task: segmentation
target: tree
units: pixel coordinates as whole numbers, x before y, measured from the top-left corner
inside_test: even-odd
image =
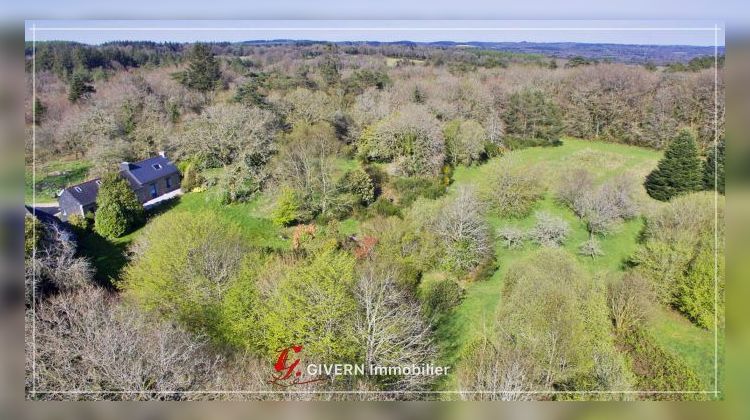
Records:
[[[221,77],[220,67],[213,54],[210,47],[206,44],[200,43],[196,43],[192,48],[188,57],[189,62],[187,70],[179,74],[178,78],[183,85],[190,89],[205,93],[213,90],[217,87]]]
[[[271,218],[274,224],[281,226],[287,226],[302,219],[302,203],[295,190],[286,186],[282,191],[277,200],[274,210],[272,211]]]
[[[543,91],[536,89],[525,89],[511,95],[507,109],[504,115],[507,133],[524,139],[541,140],[546,144],[552,144],[558,141],[562,129],[562,125],[559,107]]]
[[[69,87],[68,100],[73,103],[77,102],[81,99],[85,99],[91,94],[96,92],[96,90],[92,84],[92,79],[87,73],[77,72],[72,75]]]
[[[703,178],[704,187],[709,190],[716,189],[719,193],[724,194],[725,192],[725,140],[721,139],[716,146],[716,148],[711,147],[707,158],[704,165]]]
[[[176,212],[163,215],[147,225],[132,246],[133,258],[124,273],[122,287],[126,295],[148,311],[179,322],[190,331],[213,336],[217,334],[218,315],[224,295],[237,279],[248,274],[243,263],[247,248],[236,226],[222,221],[207,213],[194,213]]]
[[[327,363],[340,363],[353,362],[361,356],[360,338],[356,332],[355,322],[357,310],[357,303],[354,293],[354,258],[350,255],[327,247],[322,249],[307,262],[288,271],[268,300],[261,327],[265,333],[265,349],[269,355],[275,355],[277,349],[296,344],[304,345],[305,354],[310,362]]]
[[[95,231],[104,237],[113,238],[121,236],[143,223],[145,219],[143,207],[133,191],[127,181],[114,172],[102,177],[96,202],[97,208],[95,215]]]
[[[195,156],[204,167],[216,167],[233,164],[239,161],[244,157],[252,160],[251,165],[259,169],[263,167],[275,150],[274,142],[276,129],[273,123],[273,116],[271,112],[257,108],[246,107],[239,104],[217,104],[207,108],[196,118],[188,122],[183,133],[176,141],[181,155],[191,157]]]
[[[483,216],[482,207],[473,190],[466,188],[460,188],[455,197],[448,200],[438,214],[433,227],[434,232],[440,240],[445,250],[443,262],[446,268],[454,272],[461,274],[476,268],[493,254],[490,239],[490,230]]]
[[[648,175],[644,184],[649,196],[661,201],[667,201],[675,196],[703,189],[703,179],[702,170],[697,148],[693,134],[687,130],[682,130],[669,146],[657,168]]]
[[[34,118],[35,124],[40,126],[47,112],[47,108],[38,97],[35,99],[33,113],[34,111]]]
[[[555,216],[545,211],[538,211],[535,216],[537,221],[534,227],[530,232],[529,235],[532,240],[540,245],[547,247],[558,247],[562,245],[570,232],[569,224],[559,216]]]
[[[360,340],[366,366],[374,365],[389,366],[428,363],[435,359],[435,351],[432,345],[430,326],[423,318],[420,304],[397,284],[398,276],[393,265],[368,261],[357,272],[357,281],[354,293],[360,309],[355,325],[355,329]],[[428,376],[411,375],[393,378],[387,377],[379,381],[390,390],[417,389],[424,386],[430,379]]]
[[[461,164],[468,165],[479,160],[482,154],[485,150],[485,145],[487,133],[483,127],[477,122],[473,120],[455,120],[448,123],[443,131],[446,145],[446,153],[448,157],[448,161],[454,165]]]
[[[519,218],[527,216],[532,210],[537,201],[542,198],[545,192],[545,188],[541,181],[538,171],[533,168],[520,169],[506,162],[496,162],[488,180],[481,192],[482,199],[489,207],[491,211],[495,212],[502,217],[514,217]]]
[[[39,304],[34,314],[27,310],[27,317],[35,317],[35,352],[27,351],[27,366],[35,364],[34,380],[37,387],[50,393],[31,394],[30,398],[55,399],[64,398],[56,390],[75,390],[82,393],[75,398],[108,399],[174,399],[191,398],[180,391],[199,391],[209,389],[215,378],[221,376],[223,357],[212,353],[205,337],[196,337],[168,322],[153,319],[124,304],[114,295],[100,288],[89,285],[77,291],[63,293]]]

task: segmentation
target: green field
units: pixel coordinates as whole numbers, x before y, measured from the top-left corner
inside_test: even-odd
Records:
[[[34,190],[36,190],[36,202],[40,203],[56,201],[56,192],[70,185],[86,181],[89,170],[92,165],[88,161],[80,160],[73,160],[71,161],[56,161],[37,165],[34,169],[34,165],[27,165],[25,169],[25,180],[24,199],[26,203],[31,203],[34,199]],[[36,176],[35,184],[34,182],[34,171]]]
[[[536,205],[535,210],[544,210],[561,217],[570,224],[571,232],[563,247],[576,256],[579,245],[589,237],[584,223],[570,210],[559,205],[554,198],[554,182],[563,171],[578,168],[585,168],[592,172],[599,181],[627,173],[642,178],[655,167],[661,154],[654,151],[630,146],[565,138],[562,147],[530,148],[511,152],[500,158],[520,168],[533,168],[542,172],[544,178],[549,182],[547,195]],[[528,255],[539,246],[527,243],[522,249],[510,250],[497,243],[495,250],[499,269],[488,279],[472,283],[466,287],[464,299],[451,316],[441,320],[437,327],[439,343],[445,363],[455,363],[461,350],[461,346],[492,323],[497,310],[502,303],[501,296],[504,276],[509,266]],[[577,256],[580,263],[595,275],[615,271],[622,271],[624,261],[636,250],[638,237],[643,225],[643,219],[637,218],[620,225],[616,231],[600,240],[604,255],[596,258]],[[492,163],[479,166],[456,168],[451,193],[464,184],[482,187],[493,167]],[[529,228],[535,224],[534,214],[521,219],[504,219],[489,215],[488,220],[494,229],[508,225]],[[643,190],[638,200],[652,201]]]
[[[601,181],[628,173],[641,179],[656,166],[661,153],[636,147],[566,138],[560,147],[532,148],[510,152],[497,160],[505,160],[515,167],[539,170],[549,184],[547,194],[536,205],[535,210],[544,210],[565,219],[572,229],[564,246],[598,280],[608,273],[623,271],[623,262],[636,251],[638,238],[643,226],[643,218],[638,218],[622,223],[613,233],[599,239],[604,255],[593,258],[577,255],[579,245],[589,237],[585,224],[570,210],[557,203],[554,197],[554,181],[565,171],[577,168],[588,169]],[[467,284],[463,300],[451,314],[440,319],[436,326],[437,343],[443,364],[454,365],[459,359],[462,347],[478,333],[491,327],[498,309],[502,304],[503,281],[508,268],[515,262],[531,254],[539,246],[528,243],[520,249],[509,250],[497,242],[495,249],[497,268],[488,278]],[[163,212],[185,211],[191,213],[206,212],[238,225],[250,243],[260,247],[289,249],[288,231],[272,224],[269,217],[272,199],[262,195],[248,202],[228,205],[221,204],[214,193],[210,191],[188,193],[158,211]],[[664,309],[651,322],[650,326],[662,347],[680,356],[696,371],[709,388],[713,386],[714,369],[713,358],[714,347],[713,332],[700,329],[675,312]],[[81,239],[81,252],[91,258],[97,270],[97,280],[117,279],[126,262],[126,248],[143,230],[138,230],[122,238],[108,241],[92,233]],[[472,185],[481,189],[495,166],[490,162],[483,165],[457,168],[448,194],[452,194],[462,185]],[[535,224],[534,214],[520,219],[505,219],[489,214],[488,221],[493,229],[508,225],[529,228]],[[359,222],[350,217],[339,224],[342,233],[355,234],[359,229]],[[354,168],[358,164],[352,160],[338,159],[336,165],[338,174]],[[660,205],[647,196],[644,190],[639,192],[639,201],[648,206]],[[453,378],[449,378],[440,386],[451,389]],[[425,273],[425,278],[444,275],[439,272]]]

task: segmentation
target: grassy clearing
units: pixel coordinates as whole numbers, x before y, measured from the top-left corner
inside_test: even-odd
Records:
[[[650,328],[657,343],[669,351],[681,357],[699,376],[706,390],[713,390],[715,382],[715,349],[714,332],[697,327],[680,314],[672,310],[662,309],[653,318],[650,323]],[[724,332],[721,328],[718,332],[718,390],[723,391],[724,339]]]
[[[554,199],[554,182],[562,171],[578,168],[585,168],[591,171],[599,181],[627,173],[642,178],[654,167],[660,157],[660,153],[640,148],[622,145],[571,139],[565,139],[562,147],[532,148],[512,152],[501,158],[516,166],[541,170],[550,190],[537,204],[534,211],[543,210],[561,217],[569,223],[571,231],[564,248],[574,255],[578,254],[579,245],[589,237],[584,223],[572,211],[559,205]],[[451,316],[443,318],[437,325],[437,335],[444,362],[453,364],[458,359],[462,346],[491,323],[501,303],[503,280],[509,266],[538,249],[538,245],[527,243],[522,249],[510,250],[497,243],[495,250],[499,268],[489,279],[468,285],[464,299]],[[595,258],[578,256],[579,262],[595,276],[623,270],[622,262],[633,253],[637,246],[637,237],[643,226],[643,220],[639,218],[621,224],[615,232],[599,239],[605,255]],[[492,163],[480,166],[458,167],[454,174],[455,181],[451,188],[451,193],[462,185],[484,186],[493,167]],[[519,219],[505,219],[489,215],[488,220],[494,229],[508,225],[529,229],[537,222],[532,212],[530,216]],[[644,189],[642,200],[649,200]]]
[[[390,57],[386,57],[386,65],[389,67],[395,67],[399,61],[404,60],[404,59],[400,58]],[[415,65],[422,65],[426,64],[424,60],[414,59],[405,59]]]
[[[223,205],[209,192],[183,194],[178,200],[155,209],[156,213],[152,214],[149,219],[157,218],[161,213],[175,211],[184,211],[192,213],[209,212],[214,216],[238,225],[250,244],[260,247],[283,249],[289,248],[289,242],[282,234],[282,230],[274,225],[265,216],[261,198],[245,203]],[[126,253],[128,246],[141,234],[143,227],[122,237],[114,239],[106,239],[93,232],[82,235],[79,241],[79,252],[91,260],[96,271],[95,276],[96,280],[103,284],[114,284],[119,278],[122,269],[127,262]]]
[[[33,182],[34,169],[33,166],[26,166],[24,179],[25,183],[25,203],[31,203],[34,198],[34,189],[36,192],[36,202],[52,202],[56,201],[56,193],[60,190],[70,185],[79,183],[86,180],[91,163],[83,160],[73,160],[71,161],[56,161],[43,164],[38,164],[35,169],[36,171],[36,183]]]

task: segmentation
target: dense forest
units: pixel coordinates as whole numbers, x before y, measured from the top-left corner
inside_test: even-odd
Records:
[[[714,189],[724,194],[724,100],[722,68],[716,82],[713,57],[659,65],[635,64],[449,46],[346,44],[308,42],[180,44],[124,41],[92,46],[67,42],[27,44],[27,202],[52,202],[61,188],[102,176],[97,212],[57,225],[26,218],[27,333],[35,317],[35,343],[27,342],[27,391],[32,399],[436,399],[702,399],[723,385],[713,375],[713,331],[717,329],[723,347],[723,222],[714,232]],[[297,387],[298,394],[268,383],[278,349],[302,343],[306,363],[359,363],[383,365],[441,364],[453,367],[449,376],[334,376]],[[144,211],[114,174],[120,162],[146,159],[162,150],[181,169],[183,195],[157,209]],[[719,195],[716,210],[723,221],[724,197]],[[205,390],[246,391],[254,393],[199,393]],[[44,390],[83,390],[75,395]],[[721,256],[715,269],[714,250]]]

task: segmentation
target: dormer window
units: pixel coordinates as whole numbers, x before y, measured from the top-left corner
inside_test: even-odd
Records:
[[[155,164],[152,165],[152,166],[155,170],[159,170],[162,169],[162,165],[157,163]]]
[[[76,186],[74,188],[76,192],[80,192],[78,193],[82,192],[82,189],[80,187]]]
[[[98,185],[101,185],[101,180],[96,180],[96,184]]]

